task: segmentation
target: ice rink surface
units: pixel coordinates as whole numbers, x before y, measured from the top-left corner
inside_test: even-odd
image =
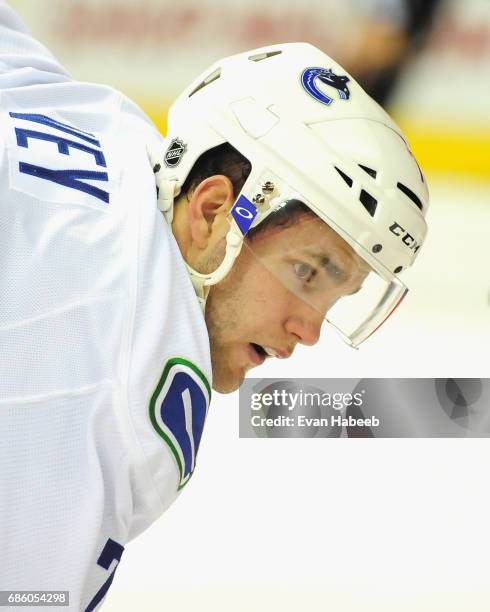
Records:
[[[490,452],[487,439],[354,439],[238,439],[238,395],[214,395],[192,485],[153,527],[128,546],[103,609],[108,612],[132,610],[186,612],[272,612],[323,611],[348,612],[488,612],[490,604],[490,553],[488,468]],[[270,361],[252,375],[264,377],[295,377],[307,373],[312,377],[487,377],[490,339],[490,184],[429,176],[432,197],[429,237],[409,278],[410,295],[385,329],[357,352],[345,347],[328,331],[316,347],[300,349],[288,362]]]

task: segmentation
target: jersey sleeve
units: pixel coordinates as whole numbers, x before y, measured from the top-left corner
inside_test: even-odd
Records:
[[[0,0],[0,89],[6,89],[21,86],[52,83],[70,80],[69,75],[46,47],[33,38],[24,22],[20,18],[4,0]]]

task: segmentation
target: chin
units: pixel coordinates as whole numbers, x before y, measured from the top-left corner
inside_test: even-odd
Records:
[[[213,367],[213,379],[212,386],[213,390],[219,393],[226,394],[231,393],[237,390],[243,382],[245,375],[245,371],[241,369],[234,371],[228,368],[217,367]]]
[[[238,389],[243,381],[243,377],[239,379],[233,378],[235,379],[228,378],[224,379],[220,379],[220,377],[215,378],[213,374],[213,382],[212,386],[213,390],[219,393],[224,394],[232,393]]]

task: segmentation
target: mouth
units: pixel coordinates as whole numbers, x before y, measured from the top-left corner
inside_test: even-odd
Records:
[[[254,343],[249,343],[248,347],[252,362],[257,365],[261,365],[265,360],[269,356],[265,350],[261,345]]]
[[[258,365],[262,364],[268,357],[275,357],[281,359],[287,358],[290,354],[283,351],[280,351],[267,346],[263,346],[255,343],[249,343],[249,351],[252,356],[252,361]]]

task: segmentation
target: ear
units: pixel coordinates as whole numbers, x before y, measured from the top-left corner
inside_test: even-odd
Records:
[[[226,231],[226,217],[234,201],[233,185],[228,177],[223,175],[214,175],[203,180],[193,191],[189,201],[188,210],[188,221],[192,240],[198,249],[205,249],[210,243],[219,240]]]

